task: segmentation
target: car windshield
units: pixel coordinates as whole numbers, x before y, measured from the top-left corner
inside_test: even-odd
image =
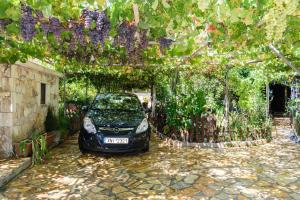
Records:
[[[141,110],[142,108],[138,98],[137,97],[132,95],[118,94],[108,94],[104,95],[98,95],[95,100],[92,106],[93,109],[106,110],[121,110],[132,111]]]

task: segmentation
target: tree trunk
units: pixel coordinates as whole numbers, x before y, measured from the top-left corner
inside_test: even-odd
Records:
[[[63,91],[64,89],[63,94],[64,109],[64,116],[66,116],[66,75],[64,72],[63,84],[64,84],[63,88],[64,86]]]

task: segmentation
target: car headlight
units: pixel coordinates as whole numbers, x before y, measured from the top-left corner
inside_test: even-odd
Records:
[[[145,117],[143,120],[136,130],[137,135],[138,134],[144,132],[148,129],[149,125],[147,120]]]
[[[83,120],[83,126],[85,130],[89,133],[95,133],[97,132],[95,127],[93,123],[92,124],[92,120],[88,117],[85,117]]]

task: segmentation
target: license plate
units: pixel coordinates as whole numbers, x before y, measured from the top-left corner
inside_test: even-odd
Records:
[[[128,138],[104,138],[104,143],[109,144],[128,144]]]

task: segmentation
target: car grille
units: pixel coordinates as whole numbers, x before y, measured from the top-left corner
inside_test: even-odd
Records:
[[[128,134],[135,129],[133,128],[128,127],[126,128],[110,127],[99,127],[98,130],[103,133],[105,134],[112,135],[124,135]]]

